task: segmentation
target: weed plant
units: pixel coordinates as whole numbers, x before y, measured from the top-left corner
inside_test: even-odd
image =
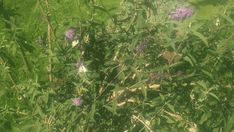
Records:
[[[125,0],[121,1],[99,0],[0,0],[0,116],[0,132],[25,131],[64,131],[69,132],[76,131],[107,132],[111,131],[118,132],[158,131],[179,132],[229,132],[234,130],[234,41],[234,0]]]

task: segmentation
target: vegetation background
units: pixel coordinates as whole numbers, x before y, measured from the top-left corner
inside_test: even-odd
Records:
[[[0,116],[0,131],[4,132],[21,131],[125,131],[133,132],[137,131],[153,131],[224,132],[229,132],[234,130],[234,43],[234,0],[114,0],[0,0]],[[191,16],[176,20],[170,19],[170,14],[175,12],[177,7],[186,7],[191,8],[193,12]],[[76,29],[72,34],[71,42],[66,34],[72,29]]]

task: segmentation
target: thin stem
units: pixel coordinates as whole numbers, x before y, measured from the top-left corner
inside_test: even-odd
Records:
[[[52,32],[53,32],[51,23],[49,17],[45,11],[44,10],[41,4],[40,0],[38,0],[38,2],[40,6],[42,14],[45,18],[47,23],[47,33],[48,47],[49,51],[48,62],[49,63],[48,68],[48,72],[49,76],[48,74],[49,78],[48,76],[50,82],[52,82],[53,79],[52,74],[52,56],[51,58],[52,54],[52,49],[51,36]],[[45,0],[46,8],[47,11],[49,8],[49,4],[48,0]]]
[[[153,132],[153,131],[149,125],[144,121],[142,120],[138,117],[134,115],[133,114],[133,119],[140,121],[149,132]]]
[[[49,23],[48,26],[48,41],[49,55],[49,64],[48,68],[49,76],[49,81],[52,82],[52,57],[51,59],[52,54],[52,50],[51,37],[51,27]]]
[[[49,55],[49,64],[48,68],[49,76],[49,81],[52,82],[52,57],[51,59],[52,51],[51,36],[51,25],[49,20],[47,17],[48,22],[47,29],[47,37],[48,41]],[[45,2],[48,10],[49,6],[48,0],[45,0]]]

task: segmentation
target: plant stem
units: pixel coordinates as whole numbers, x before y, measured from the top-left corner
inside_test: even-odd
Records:
[[[52,51],[51,38],[51,27],[49,23],[48,26],[48,41],[49,55],[49,64],[48,68],[49,76],[49,81],[52,82],[52,60],[51,55],[52,57]]]
[[[51,37],[52,29],[50,21],[48,17],[48,15],[46,15],[47,25],[47,37],[48,43],[49,55],[48,59],[49,57],[48,62],[49,63],[48,68],[49,80],[51,83],[53,79],[52,76],[52,56],[51,58],[52,54],[52,50]],[[48,0],[45,0],[46,7],[47,11],[49,8],[49,4]],[[45,14],[44,11],[43,14]]]

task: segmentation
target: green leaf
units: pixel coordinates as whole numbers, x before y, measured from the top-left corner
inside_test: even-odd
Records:
[[[204,42],[205,46],[209,47],[208,46],[208,42],[206,37],[200,33],[196,31],[192,30],[192,34],[196,36]]]
[[[172,119],[168,118],[167,121],[167,123],[172,124],[176,122]]]
[[[141,86],[141,91],[144,97],[144,100],[148,99],[147,98],[147,89],[144,85],[142,88]]]
[[[104,107],[114,115],[117,115],[117,110],[116,112],[117,108],[117,101],[115,100],[113,101],[112,102],[112,106],[104,105]]]
[[[91,122],[95,122],[94,116],[96,111],[96,103],[93,103],[91,107],[91,110],[89,114],[89,118]]]
[[[204,89],[207,90],[207,86],[206,82],[203,81],[199,81],[196,83]]]
[[[160,93],[159,95],[161,100],[164,101],[165,101],[165,96],[164,95]]]
[[[200,124],[204,124],[204,122],[208,120],[210,118],[211,114],[212,113],[204,113],[201,118],[199,122]]]
[[[111,106],[105,105],[104,107],[109,111],[113,113],[113,108]]]
[[[112,104],[113,112],[114,115],[117,115],[117,100],[114,100]]]
[[[174,106],[168,103],[167,105],[169,109],[175,113],[175,111]]]
[[[234,22],[232,18],[226,15],[222,15],[224,19],[228,21],[232,26],[234,26]]]
[[[35,113],[40,115],[42,117],[46,115],[44,114],[42,108],[38,105],[34,106],[36,107],[36,109]]]
[[[219,99],[215,94],[211,93],[208,94],[210,95],[219,101]]]
[[[231,118],[230,116],[227,122],[224,127],[224,132],[229,132],[234,129],[234,113],[232,113]]]
[[[191,57],[186,56],[184,57],[183,58],[183,59],[191,64],[191,66],[194,66],[193,61],[189,58]]]
[[[211,79],[213,80],[213,75],[209,72],[205,70],[200,70]]]

